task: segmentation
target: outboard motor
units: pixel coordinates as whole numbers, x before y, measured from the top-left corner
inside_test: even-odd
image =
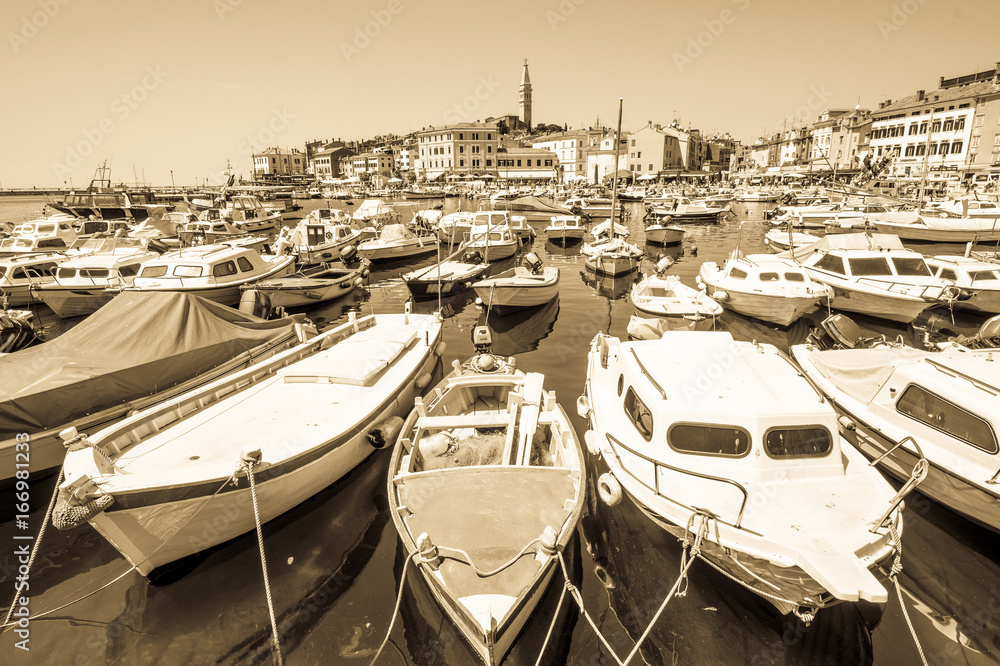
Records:
[[[238,308],[241,312],[255,316],[264,319],[271,319],[273,312],[270,298],[267,294],[254,289],[248,289],[242,293]]]
[[[472,341],[477,354],[492,354],[492,336],[489,327],[480,325],[474,328],[472,332]]]
[[[347,267],[352,267],[358,263],[359,261],[356,248],[353,244],[349,244],[340,250],[340,261]]]
[[[531,252],[525,254],[522,262],[525,267],[529,269],[532,273],[537,275],[542,269],[542,262],[535,253]]]
[[[657,253],[657,261],[655,265],[655,271],[657,275],[663,274],[674,262],[673,258],[662,253]]]
[[[465,253],[462,260],[466,263],[477,264],[481,263],[483,260],[483,255],[479,251],[475,250],[470,250]]]

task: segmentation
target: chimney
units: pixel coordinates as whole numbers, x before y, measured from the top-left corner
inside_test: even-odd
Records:
[[[943,88],[944,81],[944,77],[940,75],[939,80],[939,88]]]
[[[917,101],[920,101],[924,99],[925,94],[925,90],[921,90],[923,89],[917,91]]]

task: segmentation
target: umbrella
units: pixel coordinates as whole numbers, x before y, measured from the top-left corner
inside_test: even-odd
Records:
[[[619,170],[614,174],[608,174],[603,178],[607,179],[605,180],[614,178],[619,179],[625,178],[630,179],[633,177],[633,172],[625,170]]]
[[[637,178],[639,179],[637,180],[652,180],[657,178],[658,177],[654,174],[646,174]]]

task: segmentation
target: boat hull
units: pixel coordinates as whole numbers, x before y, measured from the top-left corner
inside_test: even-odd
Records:
[[[803,316],[819,308],[819,300],[815,297],[796,297],[776,295],[772,296],[768,295],[739,292],[727,289],[728,298],[720,302],[723,308],[729,309],[742,315],[773,323],[785,327],[789,326]]]
[[[110,301],[119,292],[107,290],[103,287],[91,289],[45,288],[36,291],[37,296],[62,319],[89,315]]]
[[[435,252],[438,246],[438,239],[430,239],[420,242],[408,243],[404,245],[393,245],[363,244],[358,246],[358,254],[373,262],[392,261]]]
[[[586,256],[585,261],[586,267],[596,273],[601,274],[614,276],[621,275],[635,271],[638,268],[641,257],[618,255],[601,254],[594,256]]]
[[[839,286],[830,285],[834,290],[834,295],[831,304],[834,309],[852,312],[903,323],[910,323],[932,304],[920,299],[903,298],[846,289]]]
[[[547,303],[558,295],[558,279],[550,285],[526,287],[512,286],[499,286],[492,290],[490,286],[475,287],[476,295],[486,304],[490,304],[494,307],[519,308],[533,307]]]
[[[945,242],[964,243],[974,241],[991,241],[1000,240],[1000,225],[996,225],[996,228],[972,229],[935,229],[919,225],[897,224],[890,224],[875,221],[874,225],[879,233],[896,234],[901,240],[935,242]]]
[[[656,244],[665,245],[678,243],[682,242],[685,233],[683,229],[675,229],[658,225],[656,226],[650,226],[645,229],[645,236],[646,242]]]

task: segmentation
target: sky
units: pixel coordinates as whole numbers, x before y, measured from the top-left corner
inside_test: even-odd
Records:
[[[228,163],[238,175],[249,176],[252,154],[270,146],[300,147],[312,139],[358,139],[516,112],[522,63],[527,58],[533,90],[533,122],[589,126],[599,117],[603,126],[615,126],[619,98],[623,98],[623,130],[674,120],[708,134],[728,132],[745,143],[795,122],[812,122],[826,108],[877,108],[878,102],[936,88],[938,80],[994,68],[1000,57],[1000,3],[995,0],[840,0],[836,2],[753,0],[652,1],[613,0],[384,0],[341,2],[238,0],[4,0],[0,9],[0,84],[3,90],[0,139],[0,188],[87,186],[97,166],[107,161],[113,181],[187,185],[221,183]]]

